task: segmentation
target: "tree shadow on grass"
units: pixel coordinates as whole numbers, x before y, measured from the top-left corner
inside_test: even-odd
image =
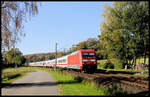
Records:
[[[6,79],[7,77],[8,80],[16,78],[21,76],[21,74],[13,74],[11,75],[12,74],[8,75],[3,79]]]
[[[126,74],[130,74],[132,75],[138,72],[128,71],[109,71],[101,69],[97,69],[96,73],[109,74],[119,74],[117,73]]]

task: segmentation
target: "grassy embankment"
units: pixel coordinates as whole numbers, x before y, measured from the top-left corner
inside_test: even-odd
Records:
[[[134,75],[137,75],[147,77],[149,76],[149,70],[140,70],[126,69],[115,69],[117,68],[111,69],[107,69],[103,68],[103,65],[108,61],[106,60],[98,60],[98,69],[103,69],[109,71],[125,71],[134,72],[138,72]],[[143,63],[144,63],[144,58],[141,58],[136,60],[136,64]],[[149,58],[146,58],[146,64],[149,64]]]
[[[24,76],[29,72],[34,72],[35,70],[34,69],[36,68],[30,67],[19,67],[17,68],[7,68],[2,70],[2,76],[1,74],[2,81],[1,79],[2,83],[3,83],[7,84],[12,82],[18,79],[19,78],[23,77]]]
[[[49,72],[55,79],[58,83],[59,91],[58,89],[59,95],[94,95],[98,96],[101,95],[99,96],[110,95],[115,95],[119,94],[122,95],[120,94],[124,95],[124,94],[120,89],[115,87],[115,89],[110,89],[102,87],[101,88],[99,87],[98,86],[94,81],[88,81],[79,76],[75,77],[73,75],[66,73],[65,73],[60,70],[53,71],[47,68],[39,68],[39,69]]]

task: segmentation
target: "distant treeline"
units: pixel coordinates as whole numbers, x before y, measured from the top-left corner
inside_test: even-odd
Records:
[[[46,53],[32,54],[24,55],[24,57],[28,60],[25,62],[34,62],[43,61],[55,59],[55,57],[56,53],[54,52],[50,53]],[[63,52],[57,52],[57,57],[60,57],[64,55]]]
[[[60,56],[64,56],[78,50],[83,49],[94,49],[96,51],[96,55],[97,59],[103,59],[106,57],[104,56],[101,54],[100,55],[99,49],[100,51],[99,40],[98,38],[89,38],[88,40],[80,42],[76,45],[73,45],[69,50],[65,51],[61,51],[57,52],[57,58],[62,57]],[[34,62],[43,61],[55,59],[55,57],[56,53],[54,52],[50,52],[52,53],[46,53],[34,54],[24,55],[24,57],[28,60],[25,62]]]

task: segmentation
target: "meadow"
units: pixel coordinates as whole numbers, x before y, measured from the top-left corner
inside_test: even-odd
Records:
[[[20,67],[16,68],[10,68],[2,69],[2,73],[1,77],[2,79],[2,83],[10,83],[24,76],[28,73],[31,72],[35,72],[35,68],[33,67]]]

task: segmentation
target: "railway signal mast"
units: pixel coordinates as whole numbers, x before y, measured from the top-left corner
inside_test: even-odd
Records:
[[[56,43],[56,47],[55,51],[56,49],[55,61],[54,70],[56,70],[57,60],[57,41]]]

